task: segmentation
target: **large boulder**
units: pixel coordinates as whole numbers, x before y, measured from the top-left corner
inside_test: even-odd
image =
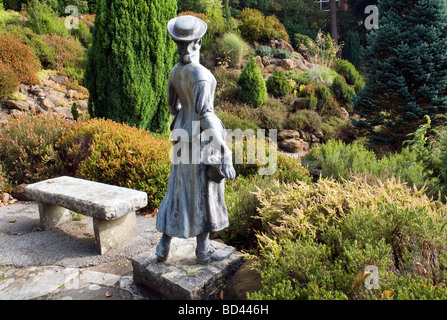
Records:
[[[286,139],[288,140],[283,140],[278,143],[279,147],[282,149],[287,152],[303,154],[308,152],[310,147],[308,143],[301,139]]]

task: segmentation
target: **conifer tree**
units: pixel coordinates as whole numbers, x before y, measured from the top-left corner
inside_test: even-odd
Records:
[[[121,123],[125,123],[155,132],[165,132],[168,126],[169,110],[167,103],[167,83],[170,71],[175,62],[176,48],[175,44],[168,35],[166,27],[168,21],[176,15],[177,7],[177,0],[99,0],[97,4],[95,25],[92,46],[90,50],[86,74],[86,83],[90,92],[89,111],[92,116],[108,118]]]
[[[237,83],[241,89],[239,98],[243,102],[250,104],[256,108],[262,106],[267,100],[267,91],[266,84],[259,69],[257,68],[256,60],[253,58],[248,61],[248,62],[237,81]]]
[[[400,149],[402,141],[406,140],[408,134],[414,132],[424,121],[424,116],[428,115],[435,121],[442,121],[437,115],[444,114],[447,110],[447,1],[443,0],[379,0],[380,24],[379,29],[372,31],[368,37],[368,45],[364,54],[364,68],[366,72],[366,85],[360,92],[355,102],[355,111],[362,119],[354,122],[355,125],[367,134],[371,142],[386,144],[391,146],[395,149]]]

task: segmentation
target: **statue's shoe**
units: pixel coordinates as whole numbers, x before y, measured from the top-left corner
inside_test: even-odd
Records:
[[[210,250],[206,253],[200,252],[196,250],[196,254],[197,258],[199,264],[204,264],[208,263],[212,261],[220,261],[224,260],[230,256],[231,254],[232,253],[224,250],[217,250],[210,246]]]
[[[169,254],[170,248],[170,243],[167,243],[162,240],[157,245],[155,254],[157,257],[157,261],[159,262],[163,262],[167,261],[170,256],[170,252]]]

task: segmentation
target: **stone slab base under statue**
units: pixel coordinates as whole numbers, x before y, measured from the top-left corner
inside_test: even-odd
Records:
[[[228,258],[222,261],[213,261],[207,264],[198,264],[195,253],[196,243],[196,238],[185,239],[173,238],[171,243],[170,258],[165,262],[158,262],[154,250],[147,251],[137,256],[132,259],[134,283],[140,284],[159,294],[162,299],[175,300],[198,300],[219,299],[219,294],[229,277],[235,273],[244,261],[242,255],[233,248],[224,244],[215,241],[211,241],[211,245],[218,250],[227,250],[230,254]]]

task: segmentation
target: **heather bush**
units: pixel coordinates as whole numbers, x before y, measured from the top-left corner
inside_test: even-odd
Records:
[[[38,115],[28,114],[24,114],[16,118],[9,117],[8,122],[4,123],[0,135],[0,160],[4,165],[5,171],[9,173],[9,178],[12,184],[16,185],[24,183],[33,183],[60,175],[63,171],[55,149],[55,144],[61,137],[72,129],[72,124],[66,121],[62,118],[42,114]]]
[[[0,194],[4,191],[10,187],[10,185],[9,181],[8,176],[4,170],[3,167],[2,163],[0,163]]]
[[[291,91],[291,87],[286,76],[284,72],[280,70],[275,70],[275,71],[271,77],[267,80],[266,85],[268,93],[272,95],[272,96],[276,98],[280,98],[290,93]]]
[[[20,39],[12,35],[6,35],[0,34],[0,62],[7,64],[12,68],[18,81],[22,83],[30,85],[39,83],[36,73],[40,70],[41,65],[38,59],[34,54],[29,47],[23,44]]]
[[[153,209],[157,208],[165,194],[171,165],[169,158],[169,153],[171,146],[168,139],[160,138],[143,130],[123,124],[119,124],[110,120],[94,119],[87,122],[81,123],[71,132],[63,137],[58,144],[57,150],[64,167],[64,171],[71,175],[81,178],[143,191],[148,194],[148,206]]]
[[[9,96],[18,90],[19,86],[19,83],[14,71],[11,67],[11,66],[0,61],[0,98],[3,98]]]
[[[21,39],[22,43],[28,46],[39,59],[41,63],[44,68],[50,68],[55,59],[56,55],[54,49],[44,42],[41,36],[34,32],[29,28],[19,24],[11,24],[0,30],[0,32],[13,35]]]
[[[269,189],[277,192],[282,189],[281,183],[293,183],[300,181],[307,183],[311,183],[311,178],[306,168],[302,166],[300,160],[280,153],[277,153],[277,168],[275,174],[271,176],[262,176],[255,173],[248,175],[239,175],[234,181],[227,181],[226,185],[225,198],[228,209],[230,223],[229,227],[220,233],[225,242],[244,250],[256,248],[256,234],[264,231],[261,221],[258,216],[257,209],[261,204],[255,194],[259,189],[264,190]]]
[[[260,127],[253,122],[247,119],[243,119],[235,115],[225,112],[221,112],[217,114],[219,118],[223,123],[226,129],[236,130],[237,129],[244,131],[248,129],[254,130],[255,134],[258,128]]]
[[[314,111],[310,110],[298,110],[298,111],[290,115],[285,122],[284,127],[285,129],[296,130],[301,130],[309,132],[314,132],[322,129],[322,119],[320,115]]]
[[[285,185],[278,191],[278,183],[270,188],[258,189],[257,196],[260,205],[257,209],[257,216],[261,221],[262,233],[257,234],[259,254],[251,256],[262,277],[262,289],[250,295],[250,299],[351,299],[355,300],[370,299],[447,299],[447,291],[444,284],[446,280],[446,248],[447,232],[444,227],[447,222],[447,206],[432,201],[419,190],[413,190],[392,179],[383,181],[361,178],[355,178],[342,183],[327,179],[321,179],[315,184],[298,183]],[[379,273],[378,290],[370,290],[365,287],[365,268],[370,265],[377,266]]]
[[[257,115],[259,120],[259,124],[261,128],[268,129],[275,129],[280,130],[284,128],[284,122],[286,121],[288,114],[288,108],[281,100],[269,97],[264,105],[260,107],[257,111],[258,111]]]
[[[55,58],[51,66],[54,69],[60,73],[69,77],[83,84],[84,80],[84,70],[86,65],[87,59],[85,52],[85,50],[79,42],[72,38],[62,37],[55,34],[45,35],[44,34],[43,39],[47,45],[53,49],[55,53]]]

